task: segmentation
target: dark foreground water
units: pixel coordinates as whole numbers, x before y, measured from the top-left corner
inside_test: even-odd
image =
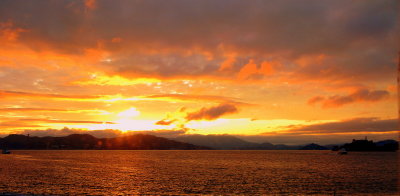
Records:
[[[103,195],[156,194],[193,195],[206,194],[275,195],[285,194],[354,195],[398,195],[398,168],[397,153],[387,152],[352,152],[347,155],[338,155],[329,151],[14,151],[9,155],[0,155],[0,193],[68,195]]]

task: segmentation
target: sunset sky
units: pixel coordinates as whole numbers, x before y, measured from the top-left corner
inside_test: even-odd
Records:
[[[169,137],[187,134],[222,134],[243,135],[254,140],[263,140],[275,143],[298,143],[312,141],[326,143],[368,137],[376,140],[397,138],[397,69],[399,46],[399,1],[392,0],[189,0],[69,1],[55,0],[27,1],[23,0],[0,0],[0,136],[14,133],[55,135],[73,131],[118,130],[123,132],[136,131],[153,131]]]

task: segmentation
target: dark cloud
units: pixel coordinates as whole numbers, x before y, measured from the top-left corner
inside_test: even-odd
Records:
[[[139,133],[146,134],[154,135],[160,137],[172,138],[176,138],[177,137],[185,134],[185,133],[190,130],[187,128],[183,128],[179,129],[167,130],[163,130],[145,131],[140,131],[130,132],[133,134]]]
[[[66,136],[72,134],[89,134],[94,136],[98,138],[112,138],[128,134],[148,134],[157,136],[161,137],[174,138],[184,134],[188,131],[187,129],[169,130],[142,131],[134,131],[125,133],[118,130],[107,129],[105,130],[91,130],[77,129],[73,129],[65,127],[66,128],[60,129],[47,129],[43,130],[37,129],[28,129],[21,131],[15,132],[13,133],[26,135],[28,134],[31,136],[41,136],[39,137],[48,136]],[[5,136],[7,135],[2,134]]]
[[[171,119],[173,120],[168,119],[164,119],[159,121],[158,121],[154,124],[159,125],[169,125],[175,122],[177,120],[175,119]]]
[[[37,129],[29,129],[21,131],[14,133],[27,135],[28,134],[31,136],[41,136],[39,137],[48,136],[56,136],[54,137],[66,136],[72,134],[89,134],[99,138],[111,138],[116,137],[122,134],[122,132],[118,130],[97,130],[89,131],[91,130],[74,129],[68,128],[66,127],[62,129],[47,129],[43,130]]]
[[[70,99],[94,99],[99,98],[102,96],[90,95],[68,95],[56,94],[36,93],[27,92],[13,91],[8,91],[0,90],[0,98],[5,98],[9,97],[14,98],[22,97],[33,98],[37,97],[38,98],[51,98]]]
[[[313,105],[317,103],[322,103],[322,107],[329,108],[336,107],[340,107],[344,105],[353,103],[358,102],[375,102],[383,100],[388,98],[389,96],[389,92],[385,90],[377,90],[373,91],[366,89],[360,89],[352,93],[344,96],[336,95],[328,97],[317,96],[310,99],[309,98],[308,104]]]
[[[237,113],[238,111],[237,107],[233,104],[229,103],[222,103],[220,104],[215,106],[209,107],[204,107],[196,111],[190,112],[185,112],[186,108],[181,108],[176,112],[178,116],[185,115],[182,117],[176,117],[170,116],[168,113],[167,117],[155,123],[157,125],[170,125],[174,123],[175,124],[179,127],[186,130],[185,125],[186,123],[193,120],[213,120],[217,119],[222,116],[228,114]]]
[[[391,74],[392,60],[397,51],[398,35],[397,15],[398,1],[394,0],[380,1],[341,1],[299,0],[279,1],[213,0],[186,1],[176,0],[166,2],[161,0],[139,1],[84,1],[40,1],[2,0],[0,4],[0,22],[12,21],[15,26],[28,30],[19,33],[19,40],[37,51],[50,50],[77,55],[84,54],[87,49],[98,49],[108,51],[113,62],[97,63],[110,73],[133,77],[139,74],[157,77],[185,77],[207,75],[221,75],[219,68],[226,59],[225,53],[236,53],[238,60],[233,70],[243,67],[246,63],[239,63],[240,59],[250,58],[261,62],[270,59],[288,58],[287,66],[291,67],[296,59],[306,55],[327,54],[336,60],[326,68],[309,64],[304,70],[296,70],[297,75],[293,74],[290,78],[303,77],[312,78],[316,72],[331,79],[335,77],[347,78],[360,70],[359,78],[365,75],[384,78]],[[336,76],[327,73],[331,70],[339,71]]]
[[[161,99],[165,98],[169,99],[187,101],[207,101],[221,103],[229,103],[237,105],[244,105],[251,106],[255,104],[252,104],[243,102],[236,98],[222,96],[208,95],[202,95],[184,94],[158,94],[154,95],[144,96],[147,98],[152,98],[156,99],[160,98]]]
[[[321,134],[344,133],[348,133],[371,132],[381,132],[381,133],[397,131],[398,129],[398,119],[380,119],[370,117],[372,118],[358,118],[336,122],[332,122],[324,123],[309,125],[303,125],[295,126],[291,128],[286,131],[287,132],[295,134],[314,134],[318,133]]]
[[[209,60],[206,56],[199,54],[188,55],[182,54],[178,54],[172,51],[172,54],[165,54],[161,53],[153,54],[122,54],[114,53],[112,62],[104,62],[100,64],[103,68],[107,70],[112,74],[122,75],[128,77],[134,77],[138,75],[151,77],[172,78],[189,78],[198,77],[214,73],[218,69],[222,59]]]
[[[214,120],[226,114],[236,113],[239,111],[238,110],[235,105],[229,104],[221,104],[219,105],[207,108],[204,107],[197,111],[193,112],[187,113],[186,118],[188,121],[195,120]]]
[[[310,105],[313,105],[324,100],[325,98],[322,96],[317,96],[310,98],[307,103]]]
[[[356,44],[356,46],[349,46],[349,49],[345,49],[341,52],[336,54],[329,54],[322,59],[318,60],[319,56],[304,56],[309,59],[301,64],[302,58],[295,59],[295,65],[302,65],[300,66],[286,66],[284,70],[282,70],[289,74],[284,78],[291,82],[299,82],[312,81],[320,83],[324,82],[337,85],[340,84],[358,83],[373,80],[377,82],[382,81],[387,81],[388,78],[396,78],[396,46],[386,46],[381,43],[392,42],[398,42],[395,40],[389,41],[378,40],[367,42],[361,42]]]

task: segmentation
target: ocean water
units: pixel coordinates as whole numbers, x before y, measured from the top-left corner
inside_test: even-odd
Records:
[[[201,195],[205,194],[214,195],[299,195],[307,194],[326,195],[398,195],[398,155],[394,152],[351,152],[347,155],[338,155],[330,151],[178,151],[86,151],[82,150],[66,151],[21,151],[8,155],[0,155],[0,193],[67,195],[129,195],[142,194]]]

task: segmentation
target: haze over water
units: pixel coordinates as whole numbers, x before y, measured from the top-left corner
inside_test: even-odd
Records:
[[[223,194],[291,194],[354,195],[366,194],[371,195],[394,195],[399,192],[397,187],[398,177],[398,158],[396,152],[352,152],[348,155],[342,156],[330,151],[86,151],[82,150],[70,151],[24,151],[20,150],[10,155],[0,155],[0,193],[75,195],[79,194],[90,195],[147,194],[212,194],[216,195]]]

